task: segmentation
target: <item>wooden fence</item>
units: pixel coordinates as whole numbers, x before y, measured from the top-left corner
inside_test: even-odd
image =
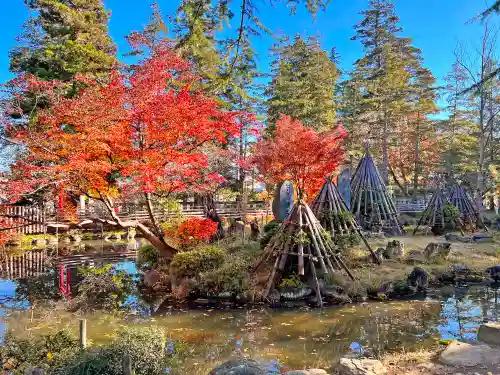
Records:
[[[33,206],[15,206],[3,205],[2,210],[7,218],[6,221],[12,227],[14,232],[25,234],[38,234],[45,233],[47,226],[54,226],[57,224],[65,224],[64,220],[57,220],[55,213],[53,208],[49,206],[44,208]],[[204,217],[204,207],[200,205],[196,205],[192,203],[180,203],[177,209],[171,209],[164,207],[155,207],[154,214],[157,219],[162,220],[178,215]],[[150,218],[144,205],[118,202],[115,206],[116,211],[121,220],[127,220],[146,221]],[[78,208],[77,217],[81,220],[97,217],[107,219],[112,219],[104,207],[97,202],[93,202],[94,204],[86,206],[84,210]],[[244,214],[240,203],[234,202],[217,202],[216,207],[218,214],[222,217],[231,218],[240,217]],[[247,203],[245,211],[246,215],[262,217],[271,213],[270,209],[266,207],[266,203],[261,201]]]
[[[33,206],[4,206],[3,211],[11,218],[6,219],[15,232],[25,234],[39,234],[45,232],[47,225],[64,224],[64,222],[57,220],[53,208],[49,206],[44,208]],[[244,210],[240,202],[216,202],[216,210],[221,217],[232,218],[241,217],[244,213],[249,216],[256,216],[267,221],[265,217],[271,214],[271,210],[264,201],[250,201]],[[164,220],[177,215],[204,217],[204,207],[190,202],[179,203],[178,207],[174,209],[159,206],[154,208],[154,214],[157,219]],[[118,216],[123,220],[147,221],[149,216],[144,204],[123,203],[117,202],[115,205]],[[423,212],[427,205],[428,201],[423,199],[414,200],[409,198],[396,198],[395,203],[398,211],[402,213],[413,212]],[[77,215],[80,220],[96,217],[111,219],[109,214],[104,207],[96,201],[91,205],[86,205],[84,209],[78,209]]]

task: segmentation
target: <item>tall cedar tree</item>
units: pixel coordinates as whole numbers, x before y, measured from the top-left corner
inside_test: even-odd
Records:
[[[293,182],[298,191],[297,195],[299,200],[307,197],[312,199],[319,190],[324,182],[325,177],[331,174],[339,166],[343,159],[344,153],[342,142],[346,134],[344,129],[340,126],[333,130],[321,133],[304,126],[300,121],[282,114],[277,122],[273,139],[261,138],[255,145],[252,161],[266,182],[270,181],[276,184],[282,181],[288,180]]]
[[[15,172],[8,184],[11,200],[42,186],[56,186],[77,195],[84,194],[101,202],[116,225],[123,228],[136,227],[165,257],[170,258],[176,250],[169,246],[153,213],[152,196],[159,194],[163,196],[195,190],[209,189],[212,185],[221,183],[224,179],[216,173],[207,173],[208,157],[201,146],[208,144],[224,145],[230,137],[240,135],[239,114],[222,110],[216,99],[189,88],[195,87],[198,79],[190,71],[189,65],[172,52],[168,44],[156,48],[152,55],[126,72],[113,71],[107,84],[101,85],[91,80],[84,80],[88,87],[73,98],[62,98],[55,95],[54,82],[46,83],[31,77],[20,83],[50,99],[50,106],[38,114],[40,126],[33,130],[14,126],[12,136],[21,143],[26,152],[10,169]],[[118,216],[113,205],[114,198],[127,196],[129,194],[142,194],[146,202],[152,229],[137,222],[124,222]]]
[[[376,153],[379,149],[382,157],[381,173],[385,183],[388,183],[391,145],[397,132],[396,124],[411,121],[422,130],[428,131],[428,135],[433,131],[430,126],[422,126],[426,115],[436,111],[433,104],[434,94],[432,87],[434,80],[430,71],[422,67],[421,51],[413,46],[411,39],[398,36],[402,29],[399,25],[394,6],[390,0],[371,0],[369,9],[362,12],[364,18],[356,27],[356,35],[352,38],[361,42],[365,51],[365,56],[357,61],[349,80],[343,84],[343,100],[341,113],[348,129],[352,131],[351,142],[358,145],[368,138],[376,144],[371,147]],[[422,162],[419,150],[420,139],[415,131],[413,145],[414,157],[405,163],[414,165],[411,173],[414,186],[418,185]]]
[[[322,50],[318,41],[314,38],[302,39],[297,35],[293,42],[276,47],[274,51],[275,59],[272,63],[273,78],[267,91],[269,98],[267,102],[268,108],[267,115],[267,130],[270,135],[274,131],[275,125],[281,114],[285,114],[298,120],[307,127],[317,130],[326,130],[334,127],[336,109],[335,96],[335,86],[339,74],[335,64],[329,57],[326,51]]]
[[[19,44],[10,51],[11,71],[18,73],[26,73],[34,75],[44,80],[71,81],[77,73],[90,77],[96,77],[111,70],[116,63],[116,48],[108,33],[108,14],[104,8],[102,0],[30,0],[26,2],[30,10],[36,12],[35,16],[29,19],[24,27],[24,32],[19,38]]]

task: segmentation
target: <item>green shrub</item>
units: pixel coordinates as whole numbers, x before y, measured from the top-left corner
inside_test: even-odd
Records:
[[[130,328],[126,327],[116,332],[115,338],[108,344],[102,347],[91,347],[84,350],[80,349],[78,340],[74,339],[67,331],[60,331],[52,335],[43,336],[35,340],[20,339],[7,334],[1,349],[2,359],[11,364],[10,370],[16,375],[24,374],[25,369],[35,367],[44,369],[48,374],[59,375],[123,375],[123,359],[125,355],[131,359],[132,367],[136,375],[161,375],[166,373],[166,369],[179,366],[184,349],[183,345],[170,341],[163,329],[156,327],[138,327]]]
[[[137,327],[133,328],[126,328],[117,332],[116,338],[109,344],[101,348],[92,348],[85,351],[77,358],[66,365],[54,371],[54,374],[61,375],[123,375],[123,360],[124,356],[129,356],[131,360],[133,369],[136,375],[158,375],[165,374],[165,369],[170,366],[171,356],[166,350],[167,338],[163,330],[156,327]]]
[[[263,233],[260,240],[260,245],[262,249],[265,248],[270,241],[273,236],[277,233],[281,225],[282,224],[275,220],[273,220],[266,224],[263,229]]]
[[[137,264],[141,268],[147,269],[158,268],[161,258],[159,251],[155,247],[151,245],[147,245],[139,249]]]
[[[219,267],[223,264],[225,255],[223,250],[215,246],[205,246],[198,249],[176,253],[170,265],[171,275],[179,279],[184,278],[190,278],[198,276],[201,273],[213,270]]]
[[[446,223],[450,223],[451,222],[459,219],[461,214],[460,215],[460,210],[455,206],[449,203],[445,203],[443,210],[444,219]],[[442,217],[441,216],[441,212],[438,212],[437,217],[438,218]]]
[[[275,220],[271,220],[270,222],[265,225],[264,224],[263,231],[265,233],[275,230],[277,228],[281,225],[281,223]]]
[[[229,292],[233,294],[240,294],[248,289],[249,281],[248,263],[240,257],[232,256],[227,258],[222,266],[207,272],[201,274],[199,288],[203,294],[208,295],[217,294],[223,292]]]
[[[290,287],[296,288],[301,287],[305,285],[299,278],[297,275],[293,274],[287,277],[282,279],[278,286],[279,289]]]
[[[249,263],[251,263],[258,259],[262,253],[262,250],[258,242],[250,241],[243,244],[239,241],[238,243],[234,243],[228,246],[227,250],[229,254],[234,255],[240,258]]]
[[[72,337],[71,333],[65,329],[52,334],[46,335],[35,339],[31,337],[26,339],[22,338],[14,337],[10,332],[6,334],[0,350],[3,363],[9,363],[9,369],[14,374],[24,374],[25,370],[34,367],[45,369],[54,368],[73,360],[77,355],[80,349],[78,340]]]
[[[350,233],[352,234],[341,235],[343,234],[336,235],[334,238],[334,242],[337,247],[342,251],[344,251],[352,247],[359,245],[359,238],[357,234],[355,233]]]
[[[126,298],[134,292],[134,283],[131,276],[126,271],[118,270],[110,264],[97,268],[79,268],[78,273],[84,276],[78,287],[78,294],[72,301],[72,306],[77,309],[84,310],[93,310],[97,309],[110,310],[115,310],[123,306]]]

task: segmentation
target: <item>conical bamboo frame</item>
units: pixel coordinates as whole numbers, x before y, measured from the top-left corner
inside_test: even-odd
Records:
[[[351,182],[351,189],[352,193],[351,200],[351,211],[355,216],[357,222],[365,229],[371,229],[372,223],[376,220],[381,223],[384,222],[385,229],[395,229],[398,235],[403,235],[402,227],[399,221],[396,207],[392,199],[387,193],[386,187],[374,162],[370,153],[367,149],[365,154],[360,161]]]
[[[307,204],[300,200],[294,205],[292,210],[281,226],[279,230],[266,247],[262,256],[253,269],[257,270],[261,264],[273,263],[273,267],[267,281],[262,297],[266,299],[287,266],[296,258],[297,262],[297,274],[303,276],[307,273],[310,277],[308,281],[315,292],[318,304],[323,305],[316,267],[318,264],[321,274],[330,274],[342,268],[354,281],[354,276],[340,257],[336,254],[331,241],[325,237],[323,228]]]
[[[438,186],[435,190],[433,195],[416,226],[413,232],[413,236],[417,232],[418,228],[422,225],[430,226],[431,227],[438,226],[445,227],[444,207],[448,203],[450,203],[441,190]],[[455,228],[459,228],[463,236],[462,226],[460,222],[454,220],[453,223]]]
[[[311,210],[319,221],[323,228],[330,232],[332,238],[339,235],[347,235],[356,234],[361,238],[375,262],[380,264],[380,260],[376,255],[363,234],[360,227],[349,210],[331,177],[328,177],[311,205]],[[337,220],[332,219],[336,216]],[[348,215],[342,214],[347,212]]]
[[[450,199],[450,203],[459,209],[461,215],[461,219],[463,223],[467,223],[471,224],[475,227],[479,225],[483,229],[487,229],[478,211],[469,197],[464,188],[457,184],[453,188],[451,192]]]

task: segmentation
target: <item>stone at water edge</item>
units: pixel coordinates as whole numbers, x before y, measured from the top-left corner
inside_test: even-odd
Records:
[[[267,375],[268,373],[264,366],[253,360],[249,359],[233,359],[218,366],[211,370],[208,375]]]
[[[384,252],[384,257],[388,259],[400,260],[404,256],[405,252],[404,249],[404,245],[401,241],[395,240],[391,241],[389,241],[386,248]]]
[[[481,325],[478,332],[478,340],[487,344],[496,346],[500,346],[500,323],[487,323]]]
[[[491,365],[500,363],[500,350],[492,348],[487,345],[473,345],[457,341],[453,341],[441,354],[439,360],[440,363],[450,366],[459,367],[472,367],[480,365],[491,366]]]
[[[424,253],[427,259],[438,258],[440,258],[447,259],[451,251],[451,248],[452,244],[448,242],[440,243],[434,243],[432,242],[428,244],[424,250]]]
[[[321,369],[310,369],[306,370],[294,370],[286,372],[284,375],[328,375],[328,374],[325,370]]]
[[[387,373],[387,370],[380,361],[372,359],[341,358],[340,363],[338,368],[341,375],[383,375]]]

